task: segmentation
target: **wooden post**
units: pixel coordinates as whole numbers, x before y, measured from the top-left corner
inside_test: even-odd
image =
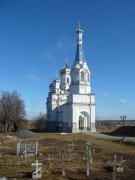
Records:
[[[114,159],[113,170],[113,180],[116,180],[116,161],[117,157],[118,156],[114,155]]]
[[[86,143],[86,175],[89,176],[90,166],[90,143]]]
[[[62,167],[62,176],[63,176],[67,175],[65,173],[65,166],[64,157],[64,153],[63,151],[61,155]]]
[[[92,154],[93,150],[92,145],[90,142],[90,140],[87,144],[86,142],[86,150],[84,159],[86,160],[86,175],[89,176],[90,174],[90,163],[92,163]]]
[[[89,153],[87,151],[87,155],[86,168],[87,166],[86,171],[86,175],[89,176],[90,166],[90,162]]]
[[[38,154],[38,140],[36,143],[36,157]]]
[[[25,156],[27,154],[26,149],[27,151],[26,145],[27,147],[27,144],[25,140],[25,144],[24,147],[25,145],[24,149],[25,148],[24,152],[25,150]]]
[[[19,156],[20,150],[20,140],[17,144],[17,156]]]

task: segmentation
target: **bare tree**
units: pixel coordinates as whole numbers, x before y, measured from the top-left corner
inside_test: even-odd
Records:
[[[4,126],[4,130],[5,132],[9,132],[12,126],[16,131],[18,129],[24,118],[25,114],[25,108],[23,100],[20,99],[20,95],[16,92],[18,91],[14,91],[11,93],[7,91],[3,91],[0,98],[0,124],[1,122]]]
[[[39,130],[41,130],[45,128],[45,121],[46,117],[45,119],[45,114],[43,114],[40,112],[39,116],[34,119],[34,127]]]

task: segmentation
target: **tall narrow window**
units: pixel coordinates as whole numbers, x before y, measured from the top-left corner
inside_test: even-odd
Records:
[[[89,73],[87,76],[88,81],[89,83]]]
[[[82,72],[81,75],[81,81],[82,81],[86,80],[84,78],[84,72]]]
[[[69,84],[69,77],[67,77],[67,84]]]

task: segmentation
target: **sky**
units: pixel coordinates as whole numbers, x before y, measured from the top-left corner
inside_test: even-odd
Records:
[[[128,120],[135,119],[135,0],[49,0],[0,0],[0,91],[12,91],[16,90],[24,101],[26,112],[26,118],[31,119],[40,114],[46,112],[46,99],[48,95],[49,85],[61,68],[65,67],[66,58],[68,58],[68,65],[71,67],[75,59],[76,45],[76,31],[79,21],[84,32],[83,37],[83,47],[85,58],[91,72],[91,80],[92,92],[95,93],[96,101],[96,120],[119,120],[121,115],[126,115]]]

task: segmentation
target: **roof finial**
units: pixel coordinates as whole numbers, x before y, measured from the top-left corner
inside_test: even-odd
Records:
[[[66,64],[68,64],[68,58],[66,56]]]
[[[66,56],[66,68],[68,68],[68,58]]]

